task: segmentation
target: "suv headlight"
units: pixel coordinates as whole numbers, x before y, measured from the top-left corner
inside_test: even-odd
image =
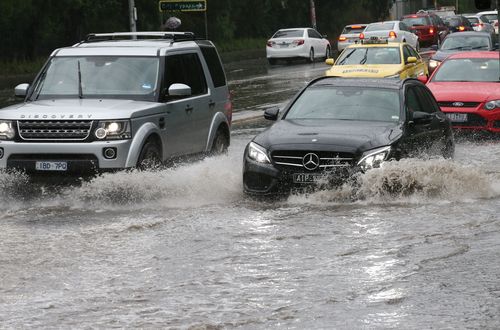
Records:
[[[491,100],[493,101],[486,102],[484,106],[485,109],[488,110],[493,110],[497,108],[500,108],[500,100]]]
[[[271,162],[267,154],[267,150],[261,146],[253,142],[250,142],[250,143],[247,150],[247,156],[251,159],[257,162],[261,163],[270,164]]]
[[[100,140],[109,139],[129,139],[132,137],[131,132],[131,125],[129,120],[112,120],[108,121],[99,121],[96,129],[94,133],[96,138]]]
[[[372,168],[376,168],[380,166],[384,161],[388,159],[391,150],[390,146],[380,148],[376,149],[367,151],[368,152],[363,153],[361,160],[359,161],[357,165],[360,166],[363,171],[366,171]]]
[[[8,121],[0,120],[0,140],[11,140],[15,137],[15,133],[14,124],[12,121]]]

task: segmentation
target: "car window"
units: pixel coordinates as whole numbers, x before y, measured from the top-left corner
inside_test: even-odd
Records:
[[[410,54],[410,56],[417,57],[415,58],[419,59],[421,58],[417,51],[414,48],[407,45],[404,47],[407,48],[407,49]]]
[[[408,57],[412,56],[411,55],[410,51],[409,51],[408,47],[403,47],[403,54],[405,63],[408,61]]]
[[[418,17],[409,17],[403,18],[403,20],[402,21],[409,26],[422,26],[431,25],[431,23],[428,17],[424,16],[420,16]]]
[[[498,18],[497,14],[488,14],[481,16],[483,18],[484,16],[484,18],[488,23],[492,23],[492,21],[494,21],[498,20]]]
[[[358,34],[364,31],[364,30],[366,26],[358,25],[350,25],[352,26],[347,26],[343,29],[342,34]]]
[[[406,90],[405,97],[405,105],[409,112],[412,113],[416,111],[425,112],[419,96],[415,86],[408,86]]]
[[[471,49],[489,49],[490,45],[488,36],[473,36],[471,35],[465,36],[454,34],[446,39],[443,43],[441,48],[444,50],[450,50]]]
[[[473,24],[477,24],[479,23],[479,19],[476,17],[466,17],[472,25]]]
[[[433,113],[439,110],[439,108],[435,101],[426,87],[416,86],[416,89],[420,96],[420,99],[423,111],[427,113]]]
[[[409,31],[409,29],[406,25],[405,23],[401,22],[399,24],[399,29],[402,31]]]
[[[225,74],[220,61],[216,48],[212,46],[199,45],[209,69],[211,75],[214,83],[214,87],[220,87],[226,85],[226,79]]]
[[[499,82],[499,63],[498,59],[479,59],[481,58],[473,59],[451,59],[443,62],[431,80],[434,82],[459,81],[472,82]]]
[[[303,37],[304,35],[304,31],[300,29],[296,30],[281,30],[276,32],[272,37],[273,38],[292,38]]]
[[[167,88],[174,83],[182,83],[191,87],[191,91],[193,96],[207,93],[207,88],[206,79],[197,53],[189,53],[187,54],[171,55],[166,57],[165,74],[165,87]]]
[[[399,47],[364,47],[362,48],[350,48],[343,52],[337,60],[335,64],[338,65],[347,65],[370,64],[401,64],[401,60]]]
[[[316,31],[312,29],[308,29],[308,34],[310,38],[317,38],[319,39],[323,37]]]
[[[392,30],[394,29],[394,25],[396,25],[392,22],[384,22],[382,23],[373,23],[368,25],[365,30],[367,32],[377,31]]]
[[[284,120],[303,119],[344,120],[353,120],[395,122],[399,121],[401,108],[400,105],[399,93],[397,90],[380,88],[365,88],[358,86],[354,87],[336,86],[321,86],[313,86],[306,89],[298,98],[284,116]]]

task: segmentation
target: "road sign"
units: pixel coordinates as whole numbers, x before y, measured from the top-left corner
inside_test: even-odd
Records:
[[[192,0],[160,0],[159,3],[160,11],[178,11],[185,12],[202,11],[206,11],[206,0],[196,0],[198,1]]]

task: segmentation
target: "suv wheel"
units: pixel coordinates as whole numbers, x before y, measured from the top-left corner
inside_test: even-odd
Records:
[[[144,145],[139,156],[137,164],[137,169],[144,170],[156,168],[161,164],[160,149],[157,143],[153,139],[148,139]]]
[[[308,62],[311,63],[315,62],[314,61],[314,50],[315,49],[311,48],[309,54]]]
[[[210,151],[210,155],[218,155],[227,153],[228,145],[229,147],[229,142],[227,137],[222,130],[223,129],[219,129],[217,132],[212,144],[212,147]]]

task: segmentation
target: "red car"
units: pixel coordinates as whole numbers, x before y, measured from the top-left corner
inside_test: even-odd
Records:
[[[448,28],[439,16],[425,11],[420,11],[415,14],[407,15],[403,16],[402,21],[408,25],[411,31],[415,33],[419,38],[420,45],[422,46],[439,45],[449,33],[449,29]]]
[[[427,82],[427,86],[432,92],[442,110],[452,122],[452,128],[471,131],[487,131],[500,134],[500,75],[499,54],[495,51],[478,51],[476,52],[464,52],[451,55],[436,69]],[[418,77],[424,83],[427,77]]]

